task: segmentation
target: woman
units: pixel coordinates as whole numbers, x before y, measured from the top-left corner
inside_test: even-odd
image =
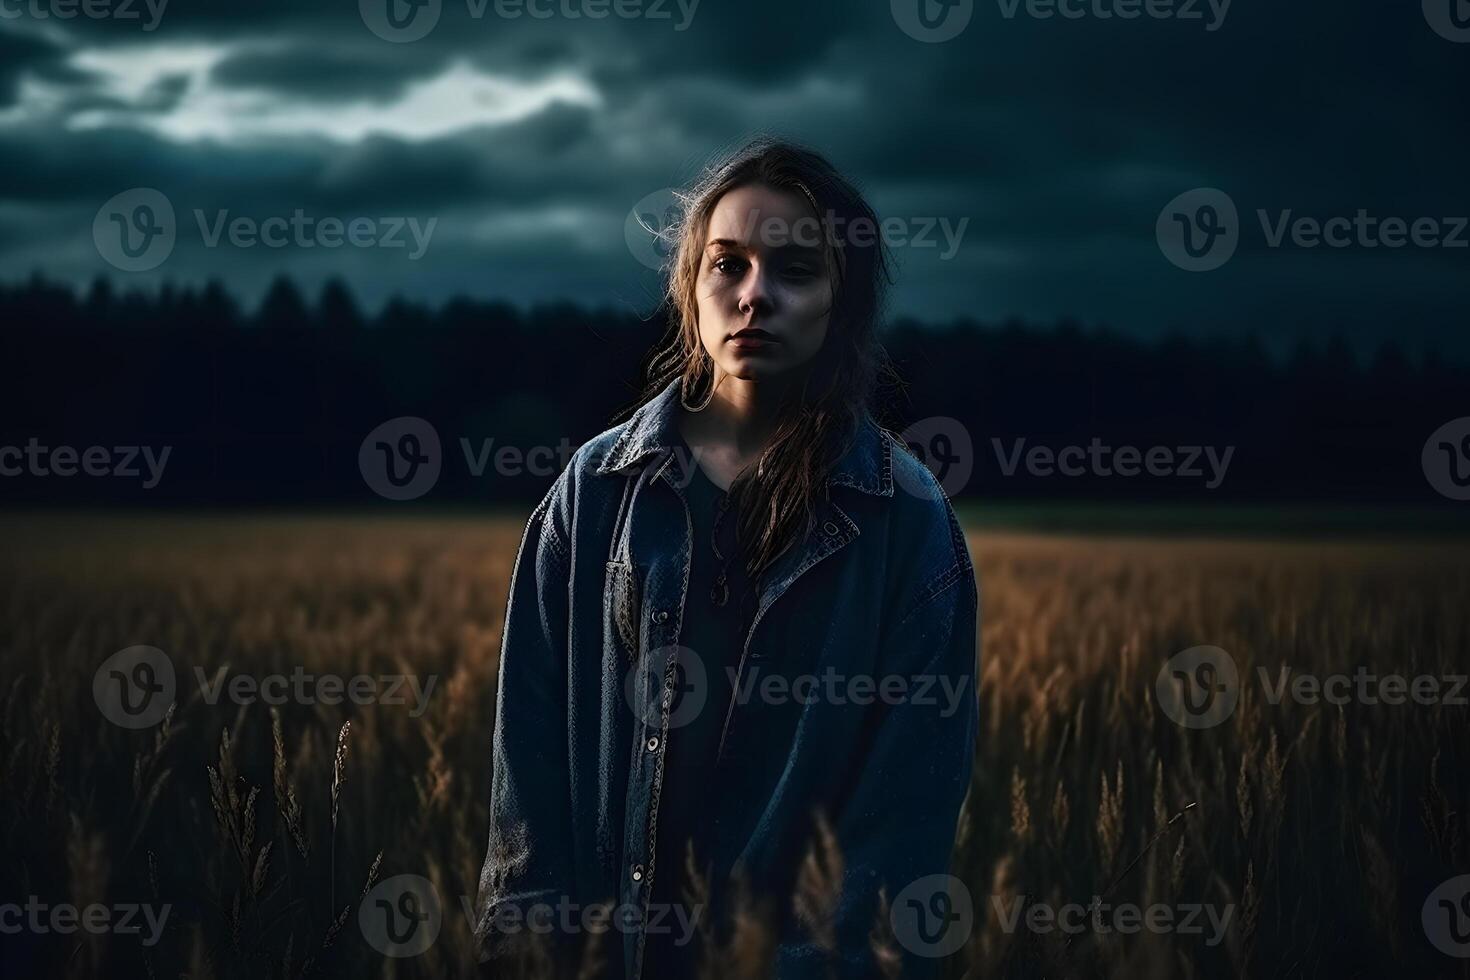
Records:
[[[489,847],[481,877],[477,933],[482,961],[508,956],[528,933],[548,937],[559,962],[577,963],[584,940],[598,941],[606,975],[656,980],[697,975],[696,934],[716,937],[735,893],[772,912],[771,955],[763,976],[861,976],[877,970],[870,936],[888,925],[885,903],[915,881],[945,872],[972,766],[976,728],[976,589],[972,564],[952,509],[933,477],[867,412],[882,354],[874,337],[887,267],[872,208],[821,156],[786,143],[760,139],[708,173],[688,197],[669,276],[670,335],[650,357],[646,397],[630,418],[581,447],[529,520],[516,561],[504,632],[495,730]],[[933,969],[914,943],[906,943],[906,976]]]

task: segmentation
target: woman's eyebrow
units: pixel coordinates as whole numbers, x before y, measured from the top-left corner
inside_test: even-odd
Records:
[[[786,254],[791,254],[819,256],[824,253],[820,247],[794,242],[786,242],[772,247],[771,251]],[[742,242],[731,239],[723,238],[719,239],[713,239],[707,243],[706,248],[723,247],[739,249],[747,249],[751,247]]]

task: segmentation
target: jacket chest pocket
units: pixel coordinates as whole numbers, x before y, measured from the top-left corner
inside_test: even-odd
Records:
[[[627,561],[606,561],[606,579],[604,593],[604,621],[613,641],[619,645],[625,658],[630,663],[636,661],[639,648],[639,616],[640,600],[637,571],[634,565]]]

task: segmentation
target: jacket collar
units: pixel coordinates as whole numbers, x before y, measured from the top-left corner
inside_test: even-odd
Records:
[[[595,471],[601,475],[625,471],[642,463],[651,456],[671,452],[681,443],[676,424],[679,410],[680,379],[675,378],[657,395],[636,410]],[[893,496],[891,443],[866,412],[854,438],[828,478],[828,486],[846,486],[877,496]]]

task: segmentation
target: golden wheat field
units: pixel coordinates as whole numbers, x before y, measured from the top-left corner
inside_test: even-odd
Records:
[[[10,517],[3,521],[3,721],[0,726],[0,903],[108,908],[138,903],[169,912],[154,930],[64,928],[5,930],[5,976],[300,977],[446,977],[470,973],[470,930],[462,901],[472,901],[484,846],[499,633],[518,519],[309,517]],[[942,964],[945,977],[1291,977],[1470,976],[1468,965],[1430,941],[1425,899],[1445,880],[1470,872],[1470,716],[1463,704],[1305,703],[1271,696],[1280,671],[1455,676],[1470,662],[1470,564],[1463,544],[1060,537],[984,531],[970,534],[982,591],[982,725],[974,782],[961,820],[953,867],[974,907],[962,944]],[[304,672],[436,679],[420,704],[209,703],[214,678]],[[1221,725],[1186,729],[1163,713],[1154,681],[1170,656],[1202,644],[1225,649],[1240,668],[1238,704]],[[94,676],[110,654],[137,644],[165,650],[178,675],[173,711],[155,725],[131,731],[106,719],[94,694]],[[405,873],[428,878],[445,905],[436,941],[416,957],[385,958],[366,941],[358,906],[378,881]],[[1222,926],[1065,931],[1029,923],[1024,910],[1101,902],[1185,910],[1208,906]],[[735,977],[751,957],[730,955],[710,964],[710,975]],[[880,954],[894,938],[875,926]]]

